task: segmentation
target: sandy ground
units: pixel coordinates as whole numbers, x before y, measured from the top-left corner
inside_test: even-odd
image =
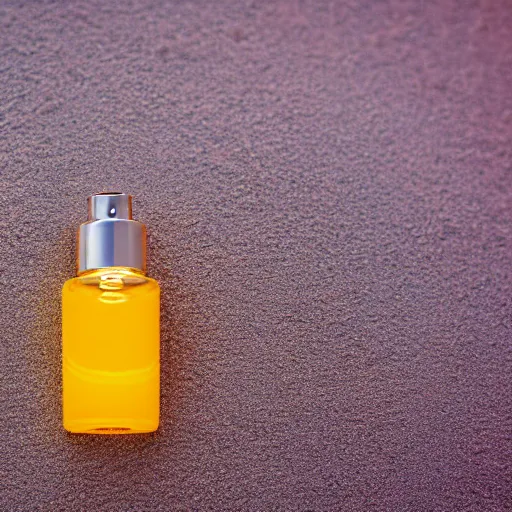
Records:
[[[512,7],[510,2],[391,2],[145,2],[2,2],[0,9],[0,301],[2,396],[1,412],[3,486],[0,508],[5,511],[333,510],[354,511],[502,511],[511,506],[511,427],[512,167]],[[74,231],[86,215],[86,195],[111,188],[133,193],[135,216],[149,226],[149,273],[162,284],[162,424],[156,435],[116,437],[71,436],[60,427],[60,287],[74,272]]]

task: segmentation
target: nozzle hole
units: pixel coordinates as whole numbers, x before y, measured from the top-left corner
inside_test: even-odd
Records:
[[[108,213],[109,217],[115,217],[116,213],[116,208],[114,207],[112,207],[109,211]]]

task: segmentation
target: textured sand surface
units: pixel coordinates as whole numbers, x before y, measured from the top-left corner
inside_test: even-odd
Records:
[[[367,2],[142,2],[1,2],[0,11],[0,272],[2,485],[1,511],[335,510],[354,511],[502,511],[511,508],[512,394],[511,373],[512,317],[512,6],[509,1]],[[86,214],[86,195],[108,189],[133,193],[135,216],[149,226],[149,273],[162,284],[162,424],[156,435],[116,437],[71,436],[60,427],[60,287],[74,272],[74,231]]]

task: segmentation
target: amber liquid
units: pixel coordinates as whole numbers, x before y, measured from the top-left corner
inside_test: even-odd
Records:
[[[99,434],[152,432],[158,428],[160,379],[159,348],[160,344],[159,323],[160,288],[157,282],[141,273],[126,268],[112,267],[87,272],[65,282],[62,293],[63,323],[63,423],[66,430],[76,433],[95,433]]]

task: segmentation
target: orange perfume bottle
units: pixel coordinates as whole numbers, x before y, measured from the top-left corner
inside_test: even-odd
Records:
[[[159,319],[160,315],[160,289],[158,283],[145,275],[145,260],[146,230],[144,225],[132,219],[131,195],[119,193],[103,193],[88,197],[88,221],[78,229],[77,276],[67,281],[62,289],[62,317],[63,425],[67,431],[75,433],[106,434],[152,432],[158,428],[159,420],[160,371],[159,357],[160,345]]]

